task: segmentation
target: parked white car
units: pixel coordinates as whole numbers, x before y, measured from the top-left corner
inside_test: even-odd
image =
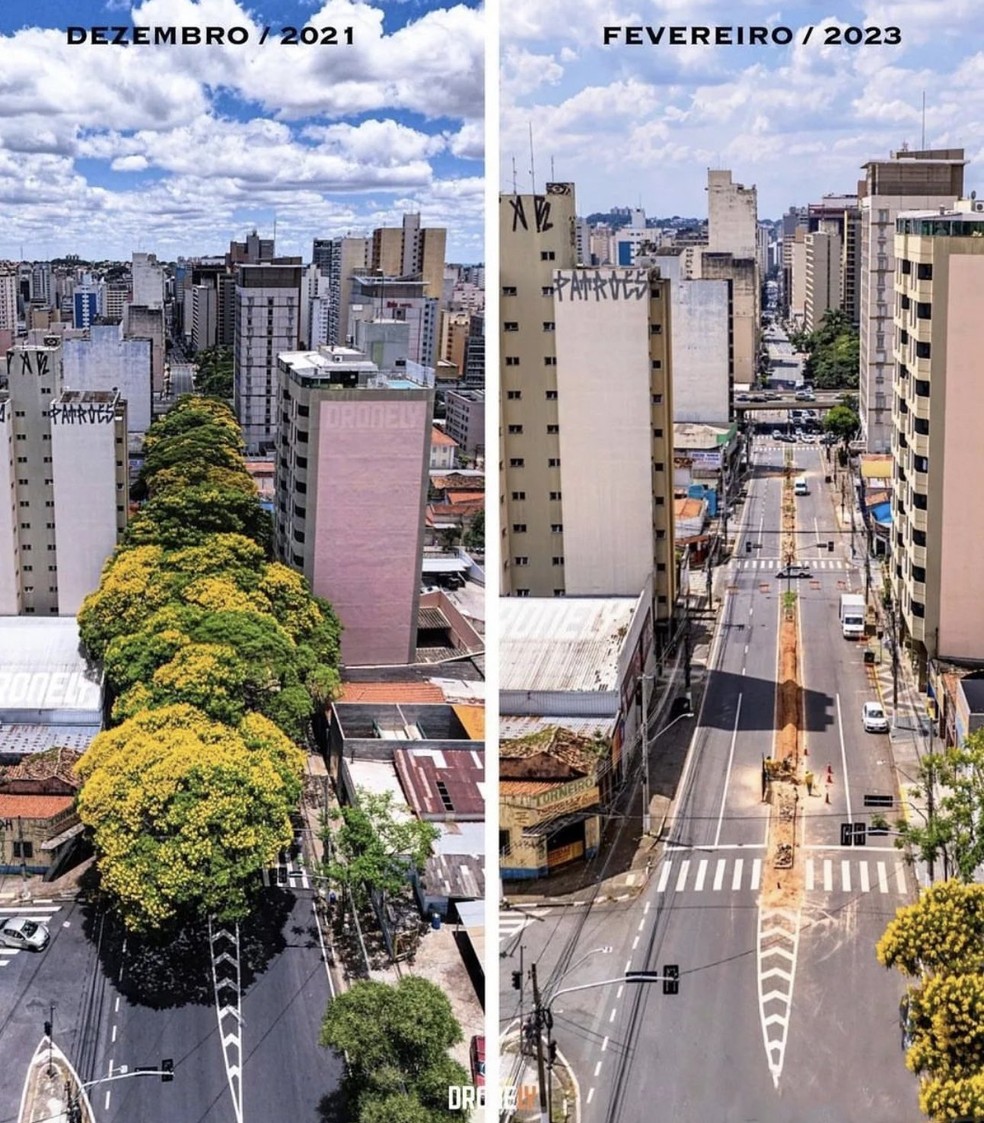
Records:
[[[889,724],[887,716],[881,704],[876,702],[865,702],[862,709],[862,721],[865,732],[882,733],[889,733]]]
[[[0,926],[0,943],[6,946],[20,950],[42,951],[49,943],[50,935],[47,926],[40,922],[25,917],[18,917],[4,921]]]

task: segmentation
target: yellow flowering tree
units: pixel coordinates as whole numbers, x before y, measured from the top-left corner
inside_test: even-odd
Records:
[[[910,1018],[914,1031],[913,1042],[907,1053],[906,1063],[912,1071],[939,1078],[956,1079],[972,1076],[984,1068],[984,976],[976,974],[934,976],[910,993]]]
[[[895,967],[910,978],[924,973],[939,974],[977,973],[984,971],[984,885],[951,880],[933,885],[922,894],[917,902],[899,909],[876,946],[878,961],[885,967]]]
[[[974,1123],[984,1117],[984,1074],[977,1074],[967,1078],[953,1080],[944,1078],[925,1081],[921,1086],[919,1099],[920,1109],[936,1123]]]
[[[262,870],[292,838],[290,818],[301,788],[303,754],[265,718],[253,713],[236,728],[210,720],[189,705],[176,705],[141,713],[96,738],[77,766],[84,782],[79,798],[79,816],[92,833],[103,888],[113,897],[128,929],[137,931],[159,928],[182,918],[212,916],[231,921],[246,916]]]

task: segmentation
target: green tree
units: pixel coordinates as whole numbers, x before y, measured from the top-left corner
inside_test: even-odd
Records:
[[[408,810],[395,805],[391,792],[378,794],[359,788],[355,804],[343,806],[337,814],[343,824],[331,837],[333,858],[327,863],[326,876],[349,889],[356,901],[365,902],[369,889],[375,889],[384,894],[396,895],[406,887],[410,870],[422,870],[438,832],[433,824],[416,819]]]
[[[175,488],[154,494],[130,522],[124,536],[124,546],[159,545],[167,549],[177,549],[201,544],[208,536],[216,534],[240,534],[252,539],[268,551],[272,540],[272,530],[269,516],[260,505],[257,494],[204,483],[181,489]]]
[[[919,1101],[920,1109],[935,1123],[966,1123],[970,1120],[984,1119],[984,1074],[979,1073],[967,1078],[952,1080],[945,1078],[926,1081],[921,1086]]]
[[[956,1079],[972,1076],[984,1069],[984,976],[977,974],[934,976],[910,992],[910,1019],[915,1031],[913,1042],[907,1053],[906,1064],[914,1072],[939,1078]]]
[[[962,748],[924,756],[919,765],[919,786],[924,793],[934,792],[934,813],[922,823],[899,822],[897,846],[911,845],[925,862],[935,862],[942,857],[945,877],[954,874],[966,882],[973,881],[975,872],[984,862],[984,731],[977,731],[968,735]]]
[[[373,981],[360,981],[330,1003],[321,1026],[321,1045],[345,1052],[348,1062],[347,1083],[358,1104],[357,1118],[372,1121],[404,1118],[436,1123],[455,1118],[447,1112],[447,1084],[468,1082],[466,1071],[447,1056],[448,1049],[462,1040],[462,1033],[445,992],[429,981],[416,976],[406,976],[395,986]],[[407,1115],[384,1115],[385,1104]]]
[[[95,738],[77,766],[84,783],[78,802],[79,817],[91,831],[103,888],[112,896],[129,930],[149,930],[189,917],[213,916],[226,920],[240,920],[248,913],[261,870],[271,864],[293,835],[290,820],[302,783],[303,754],[266,719],[250,714],[237,729],[211,721],[189,705],[178,705],[144,712]]]
[[[822,424],[824,431],[831,434],[841,441],[845,450],[858,433],[860,423],[858,415],[843,404],[838,404],[829,410],[823,417]]]
[[[484,550],[485,543],[484,539],[485,527],[485,520],[484,511],[482,510],[475,514],[471,520],[464,537],[464,543],[467,548],[477,550]]]
[[[232,400],[234,385],[234,366],[232,349],[227,347],[215,347],[202,350],[196,354],[195,390],[201,395],[226,401]]]

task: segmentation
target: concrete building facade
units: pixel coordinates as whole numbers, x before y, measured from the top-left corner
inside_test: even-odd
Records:
[[[980,357],[984,334],[980,295],[984,288],[984,203],[968,200],[956,209],[901,213],[897,221],[894,242],[894,370],[891,449],[895,466],[892,539],[892,585],[900,629],[913,646],[917,667],[924,672],[926,659],[984,661],[984,603],[980,595],[979,560],[984,549],[984,496],[976,484],[984,409],[980,379]]]
[[[478,389],[463,389],[461,390],[449,390],[446,395],[446,432],[468,455],[485,455],[485,391]]]
[[[148,339],[129,339],[124,336],[120,325],[98,325],[89,329],[88,338],[65,337],[62,344],[62,358],[65,388],[76,390],[117,392],[126,403],[127,425],[130,433],[144,434],[152,422],[152,341]]]
[[[342,659],[346,665],[389,665],[413,663],[415,656],[434,391],[407,380],[380,373],[359,351],[325,347],[320,351],[283,353],[279,356],[280,387],[278,415],[275,541],[279,558],[303,572],[315,594],[330,599],[343,624]]]
[[[117,392],[65,390],[61,346],[55,344],[16,347],[6,355],[7,389],[0,396],[0,494],[9,497],[0,512],[0,615],[76,615],[84,597],[98,586],[102,566],[114,549],[126,525],[128,492],[126,409]]]
[[[861,217],[861,257],[859,409],[862,435],[868,452],[888,452],[891,444],[893,295],[894,258],[893,253],[894,221],[900,211],[952,207],[962,195],[965,163],[963,148],[915,151],[903,150],[892,153],[888,160],[873,160],[864,165],[865,179],[859,182]]]
[[[301,266],[282,264],[240,265],[236,275],[235,341],[234,348],[234,405],[248,451],[252,454],[273,452],[277,439],[278,353],[296,351],[299,336]]]
[[[758,238],[757,190],[755,186],[748,188],[733,181],[731,171],[708,169],[707,178],[708,208],[708,246],[712,252],[730,253],[736,258],[746,258],[757,259]]]
[[[826,312],[840,307],[843,289],[842,264],[842,239],[834,224],[823,224],[821,228],[805,236],[805,285],[804,326],[807,331],[812,332],[818,327]]]

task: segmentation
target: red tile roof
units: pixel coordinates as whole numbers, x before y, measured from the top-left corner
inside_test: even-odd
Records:
[[[342,693],[336,701],[347,703],[422,703],[445,702],[443,692],[436,684],[427,682],[344,682],[342,686]]]
[[[44,819],[52,818],[72,806],[74,801],[73,796],[15,795],[0,793],[0,818],[9,819],[23,818]]]
[[[457,442],[441,429],[434,427],[432,430],[431,445],[440,445],[457,447]]]

